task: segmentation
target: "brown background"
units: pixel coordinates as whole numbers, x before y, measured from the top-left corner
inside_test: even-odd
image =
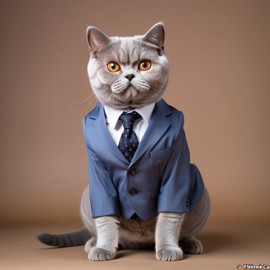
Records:
[[[144,34],[155,22],[164,21],[166,29],[166,41],[165,48],[171,65],[170,80],[165,96],[167,102],[185,112],[185,127],[190,148],[192,161],[199,166],[212,199],[212,220],[269,220],[270,188],[269,152],[270,76],[270,1],[170,1],[158,0],[152,1],[138,0],[134,1],[74,0],[19,0],[0,0],[0,7],[0,66],[1,86],[0,122],[1,126],[0,151],[0,222],[55,222],[69,220],[79,221],[80,194],[88,182],[87,161],[81,126],[82,118],[96,103],[89,86],[86,70],[88,55],[85,33],[87,25],[96,25],[110,35],[125,35]]]
[[[270,136],[269,118],[270,114],[270,0],[129,0],[0,0],[0,219],[0,268],[5,270],[92,269],[139,269],[143,270],[210,269],[229,270],[248,263],[257,265],[264,264],[270,265],[269,257],[270,251],[270,172],[269,168]],[[166,28],[166,41],[165,48],[171,65],[170,80],[165,96],[167,102],[185,112],[185,127],[190,148],[192,161],[199,166],[212,199],[212,215],[206,227],[199,236],[204,245],[204,254],[199,256],[185,255],[184,260],[167,264],[156,261],[154,251],[119,251],[115,261],[98,263],[88,261],[82,247],[66,249],[55,249],[47,248],[36,240],[35,235],[38,231],[63,232],[80,227],[79,207],[81,192],[88,182],[87,169],[87,159],[81,125],[82,117],[95,106],[96,101],[91,92],[86,71],[89,54],[85,34],[87,25],[96,25],[110,35],[125,35],[144,34],[155,22],[164,21]]]

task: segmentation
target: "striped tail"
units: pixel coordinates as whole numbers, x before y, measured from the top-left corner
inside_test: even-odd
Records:
[[[37,235],[37,238],[43,243],[47,245],[59,247],[65,247],[80,246],[85,244],[91,237],[90,233],[87,228],[83,228],[79,230],[72,232],[61,234],[55,234],[41,233]]]

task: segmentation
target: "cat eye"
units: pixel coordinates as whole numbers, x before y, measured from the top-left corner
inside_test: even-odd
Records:
[[[151,67],[151,61],[149,60],[144,60],[140,62],[139,67],[138,67],[140,71],[148,71]]]
[[[120,65],[115,62],[112,61],[107,64],[107,69],[112,73],[118,72],[121,68]]]

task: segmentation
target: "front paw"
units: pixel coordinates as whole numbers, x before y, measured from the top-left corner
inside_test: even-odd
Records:
[[[116,255],[116,251],[110,251],[102,248],[96,247],[91,247],[88,253],[88,259],[94,261],[101,261],[112,260],[114,259]]]
[[[89,253],[92,247],[93,248],[96,244],[96,238],[92,238],[86,242],[85,247],[84,249],[86,253]]]
[[[156,251],[156,256],[157,260],[168,261],[174,261],[181,260],[183,257],[183,252],[181,248],[179,247],[168,247],[160,250]]]

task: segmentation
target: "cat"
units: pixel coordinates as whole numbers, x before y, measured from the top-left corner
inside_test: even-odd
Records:
[[[210,201],[199,172],[196,166],[189,163],[189,154],[183,129],[183,114],[165,103],[162,98],[168,82],[169,70],[169,63],[164,51],[165,32],[163,23],[158,23],[153,26],[143,35],[128,37],[109,37],[97,28],[92,26],[87,28],[87,37],[90,53],[90,57],[87,69],[92,89],[100,104],[84,119],[84,133],[87,147],[89,162],[90,190],[87,186],[82,195],[80,211],[85,227],[77,231],[59,235],[43,233],[37,236],[40,241],[48,245],[63,247],[69,246],[84,245],[89,259],[95,261],[111,260],[115,258],[119,249],[155,249],[156,260],[170,261],[181,260],[185,254],[199,254],[203,252],[203,244],[195,237],[205,225],[210,211]],[[111,152],[107,151],[100,138],[105,136],[111,144],[117,144],[118,136],[105,118],[112,108],[115,111],[127,111],[138,110],[152,106],[149,121],[141,132],[139,146],[145,147],[145,154],[140,157],[135,155],[131,162],[132,166],[126,163],[127,176],[122,172],[118,175],[113,171],[117,169],[116,157],[109,159]],[[174,121],[163,130],[164,134],[174,127],[181,135],[181,139],[175,138],[176,135],[159,137],[149,150],[144,144],[151,135],[156,135],[159,131],[153,123],[156,113],[166,109],[166,118],[175,116]],[[105,119],[107,131],[95,135],[94,119],[98,113]],[[130,179],[138,179],[140,191],[133,189],[132,193],[128,194],[127,188]],[[153,183],[159,188],[147,193],[147,198],[143,200],[144,188]],[[171,180],[176,171],[181,174],[182,169],[184,178],[180,184],[176,184],[179,179]],[[178,159],[178,146],[184,148],[183,155]],[[179,164],[174,168],[169,167],[174,160],[179,160]],[[104,176],[108,177],[106,182],[102,182]],[[147,155],[155,158],[143,159]],[[102,198],[102,194],[106,194],[107,198]],[[103,169],[95,171],[97,167]]]

